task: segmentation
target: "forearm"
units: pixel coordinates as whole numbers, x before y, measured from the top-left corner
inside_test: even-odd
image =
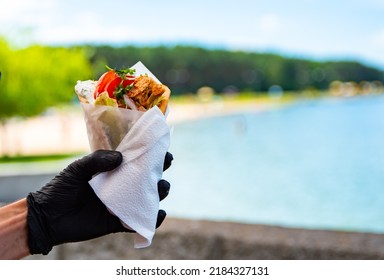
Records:
[[[28,239],[27,218],[27,213],[28,211],[26,199],[22,199],[18,201],[0,208],[0,259],[19,259],[29,255]]]

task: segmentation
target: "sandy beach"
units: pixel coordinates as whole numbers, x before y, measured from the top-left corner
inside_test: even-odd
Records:
[[[26,119],[12,119],[4,126],[0,128],[2,137],[0,139],[0,155],[14,156],[15,155],[45,155],[56,154],[89,153],[89,148],[85,124],[83,118],[83,114],[80,107],[73,107],[73,108],[62,110],[53,110],[45,115]],[[167,122],[171,125],[187,121],[191,121],[199,119],[230,114],[254,112],[260,112],[270,109],[275,106],[271,103],[251,102],[243,102],[231,100],[217,100],[208,102],[170,103],[169,106],[170,109],[167,118]]]

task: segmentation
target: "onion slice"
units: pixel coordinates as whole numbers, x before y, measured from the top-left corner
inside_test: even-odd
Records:
[[[137,106],[136,105],[128,96],[124,94],[124,96],[123,94],[125,104],[131,109],[134,110],[138,110]]]

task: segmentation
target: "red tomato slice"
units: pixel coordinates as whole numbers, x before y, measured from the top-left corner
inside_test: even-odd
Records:
[[[121,82],[123,80],[118,76],[112,80],[105,86],[104,91],[107,91],[110,98],[115,98],[114,93],[114,92]]]
[[[114,93],[114,92],[120,84],[122,82],[122,86],[125,88],[128,86],[133,84],[135,80],[135,77],[131,75],[127,75],[126,77],[127,78],[122,81],[122,78],[118,75],[112,70],[110,70],[102,75],[99,79],[96,85],[94,96],[95,100],[97,98],[99,94],[105,91],[107,91],[110,98],[115,98]]]
[[[133,76],[127,75],[125,79],[123,81],[122,85],[125,89],[128,86],[133,84],[135,80],[135,77]]]
[[[116,76],[114,71],[112,70],[110,70],[102,75],[99,79],[96,85],[94,96],[95,100],[96,99],[98,95],[104,91],[107,84],[112,81],[115,77]]]

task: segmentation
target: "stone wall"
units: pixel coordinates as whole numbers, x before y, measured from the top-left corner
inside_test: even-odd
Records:
[[[156,259],[191,260],[214,259],[218,260],[227,259],[248,259],[252,260],[261,259],[267,260],[271,259],[284,260],[307,259],[311,260],[324,259],[330,260],[335,259],[384,259],[384,235],[376,234],[330,231],[297,229],[260,225],[241,224],[237,223],[187,220],[167,218],[157,231],[152,245],[145,249],[133,249],[133,241],[132,234],[124,233],[113,234],[86,242],[67,244],[55,247],[48,256],[32,256],[25,259],[88,259],[92,260],[101,259]]]

